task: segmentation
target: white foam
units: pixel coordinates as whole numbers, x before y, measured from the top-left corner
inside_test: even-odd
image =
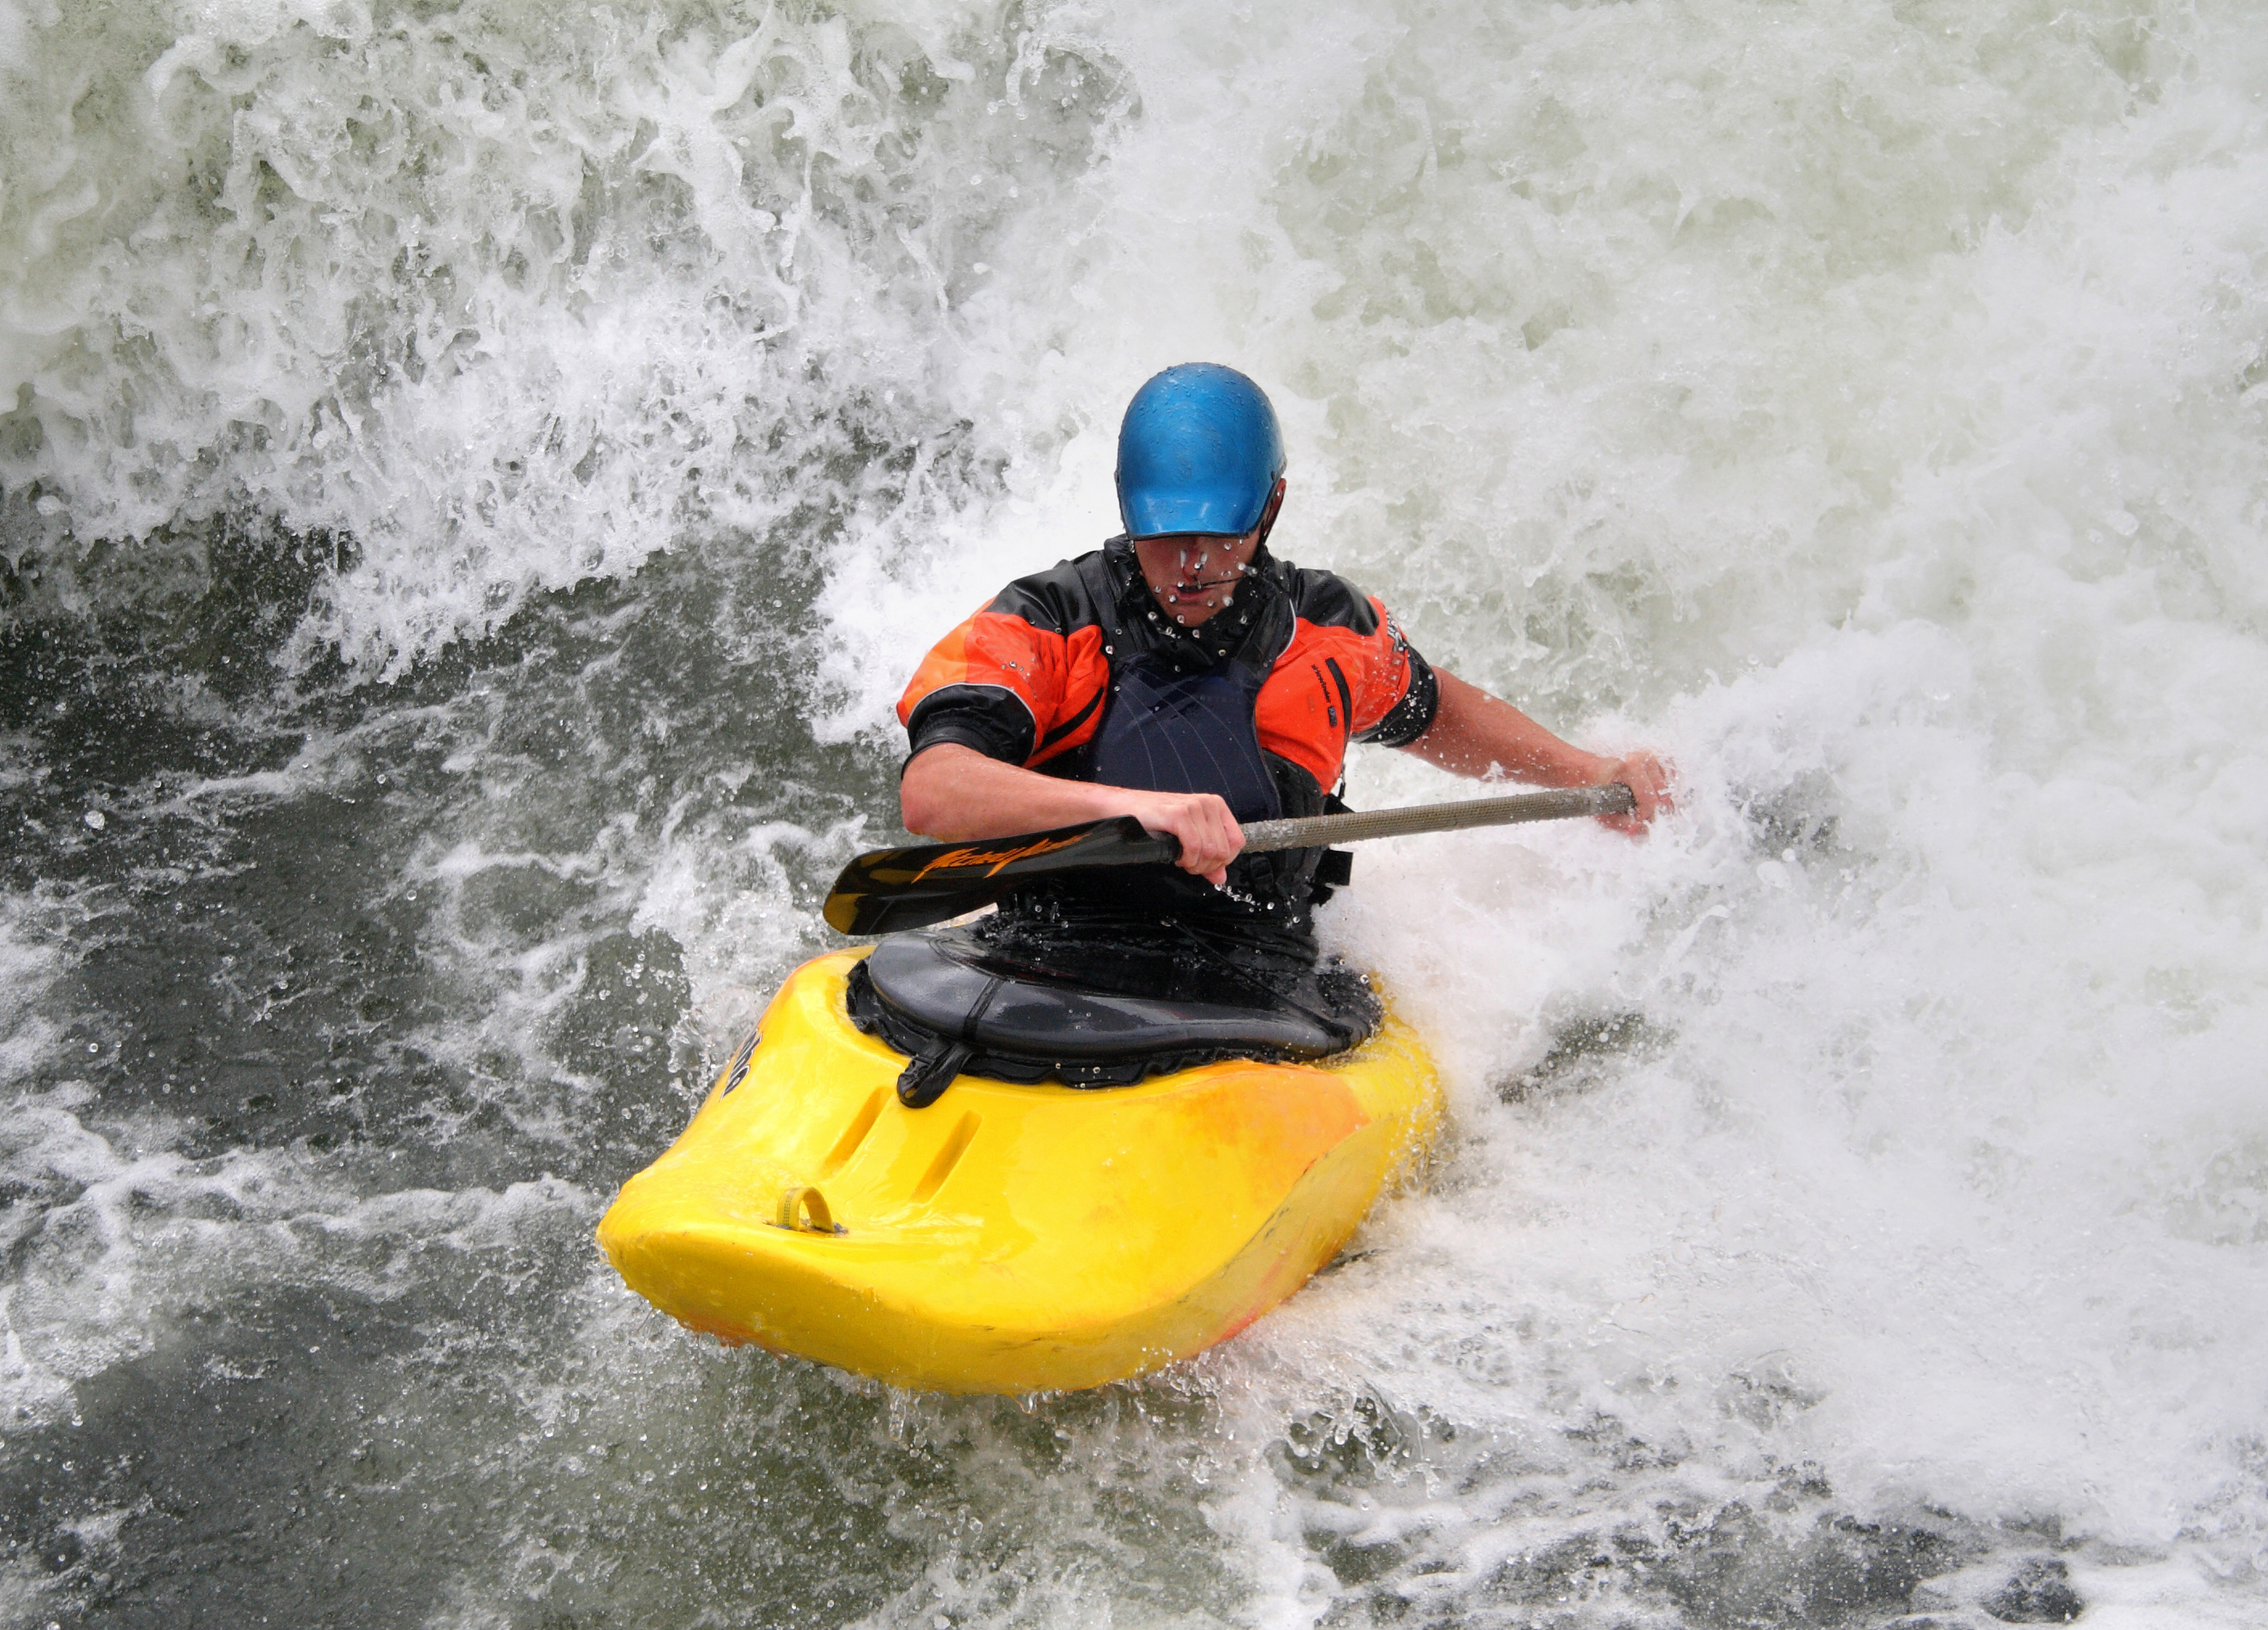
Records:
[[[12,54],[86,64],[27,81],[9,128],[39,156],[11,188],[9,277],[0,285],[0,401],[24,410],[4,474],[63,503],[81,546],[249,503],[298,531],[343,534],[362,551],[306,633],[387,672],[460,634],[493,628],[533,589],[616,575],[688,537],[756,539],[802,505],[858,509],[876,484],[848,432],[854,419],[885,440],[935,411],[929,335],[961,269],[937,264],[928,244],[937,156],[902,144],[904,70],[920,50],[901,26],[751,16],[737,36],[711,19],[600,14],[577,30],[522,32],[482,15],[397,19],[352,5],[166,8],[95,40],[63,14],[17,21]],[[948,127],[978,120],[1016,63],[994,56],[937,116]],[[1064,136],[1052,115],[1000,138],[1001,157]],[[957,211],[936,231],[983,236],[983,210]],[[948,7],[917,30],[952,35],[961,15]],[[74,120],[91,92],[108,116]],[[897,170],[878,197],[866,177]]]

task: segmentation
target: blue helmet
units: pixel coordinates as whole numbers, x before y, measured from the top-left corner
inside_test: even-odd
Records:
[[[1116,482],[1122,515],[1130,536],[1139,537],[1197,534],[1241,535],[1258,525],[1286,461],[1279,425],[1265,394],[1241,372],[1213,364],[1183,364],[1157,373],[1137,392],[1125,412],[1118,441]]]

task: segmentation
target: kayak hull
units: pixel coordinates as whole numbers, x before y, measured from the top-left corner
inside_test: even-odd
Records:
[[[1292,1293],[1338,1250],[1381,1191],[1430,1142],[1441,1110],[1437,1075],[1416,1038],[1390,1015],[1367,1044],[1319,1066],[1219,1063],[1108,1090],[961,1077],[930,1108],[905,1110],[894,1088],[905,1058],[851,1027],[844,1010],[844,981],[864,950],[823,955],[792,974],[763,1017],[756,1043],[727,1067],[678,1142],[622,1189],[599,1228],[599,1243],[630,1287],[691,1328],[920,1390],[1005,1393],[1086,1388],[1144,1372],[1222,1341]]]

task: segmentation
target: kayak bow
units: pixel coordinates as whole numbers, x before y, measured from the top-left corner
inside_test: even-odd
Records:
[[[845,979],[864,949],[820,957],[792,974],[764,1016],[758,1036],[721,1074],[685,1132],[652,1167],[628,1182],[599,1228],[599,1243],[630,1287],[685,1324],[725,1340],[800,1355],[913,1389],[1007,1393],[1088,1387],[1149,1370],[1222,1341],[1293,1292],[1344,1244],[1380,1191],[1430,1140],[1441,1109],[1435,1069],[1410,1032],[1390,1015],[1368,1043],[1319,1065],[1222,1062],[1105,1090],[961,1078],[935,1109],[908,1110],[894,1091],[905,1057],[852,1028],[844,1013]]]

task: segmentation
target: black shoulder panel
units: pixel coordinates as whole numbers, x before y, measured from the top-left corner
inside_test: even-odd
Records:
[[[1082,558],[1062,561],[1050,569],[1020,579],[1007,586],[987,608],[990,611],[1019,617],[1033,627],[1061,636],[1103,622],[1102,608],[1094,604],[1086,577],[1080,571]]]
[[[1292,568],[1290,572],[1292,593],[1297,615],[1314,625],[1345,627],[1366,638],[1376,631],[1379,622],[1375,608],[1358,589],[1336,574],[1323,571]]]

